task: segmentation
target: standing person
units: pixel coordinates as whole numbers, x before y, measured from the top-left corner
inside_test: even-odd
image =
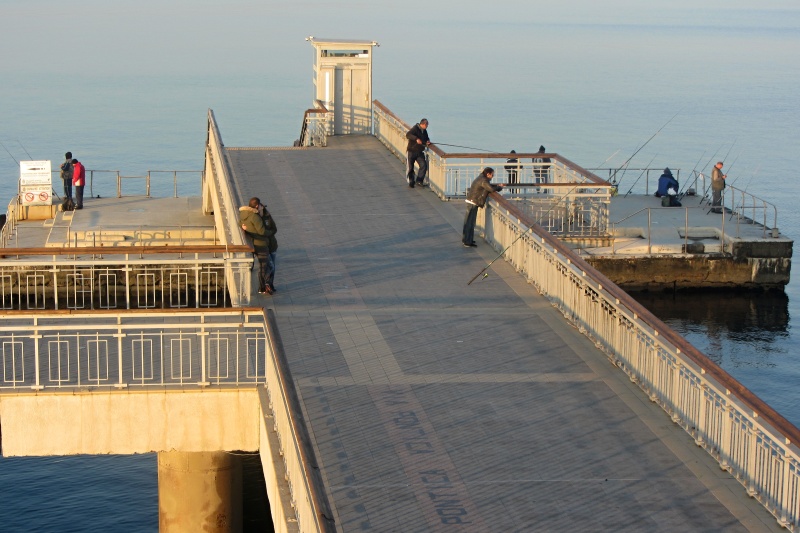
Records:
[[[66,152],[65,157],[65,161],[61,164],[60,169],[61,170],[60,175],[63,182],[64,193],[65,195],[65,200],[72,200],[72,183],[73,177],[72,156],[72,152]]]
[[[473,247],[477,246],[474,240],[474,229],[476,221],[478,209],[484,207],[487,196],[492,192],[499,192],[503,187],[499,185],[492,185],[490,182],[494,175],[494,169],[490,167],[486,167],[475,179],[472,183],[468,192],[466,202],[468,206],[463,226],[462,243],[464,247]]]
[[[717,213],[722,213],[722,208],[717,206],[722,206],[722,192],[724,189],[726,184],[725,180],[727,175],[722,173],[723,162],[716,162],[716,164],[712,171],[711,183],[712,195],[712,212]]]
[[[259,265],[258,281],[259,285],[258,294],[272,293],[268,284],[271,274],[271,265],[269,247],[269,238],[261,215],[263,208],[260,201],[257,197],[253,197],[249,201],[247,206],[243,206],[239,208],[239,220],[242,228],[251,240]]]
[[[533,162],[537,164],[534,169],[535,182],[538,184],[541,183],[548,183],[549,171],[549,164],[551,163],[551,159],[546,157],[537,157],[532,159]],[[541,145],[537,153],[544,154],[546,151],[545,146]]]
[[[277,227],[272,216],[267,209],[266,205],[260,204],[261,216],[265,229],[265,235],[268,239],[268,245],[270,266],[269,269],[270,273],[267,280],[266,287],[268,293],[273,294],[276,290],[274,283],[275,270],[276,264],[276,253],[278,246],[277,240],[275,236],[277,232]]]
[[[76,159],[72,159],[71,161],[73,169],[73,174],[72,183],[75,187],[75,196],[76,202],[75,209],[79,210],[83,208],[83,201],[85,182],[85,167]]]
[[[425,154],[425,150],[431,143],[427,132],[428,122],[427,118],[422,118],[419,123],[412,127],[405,135],[408,140],[407,151],[407,164],[406,169],[407,179],[409,187],[414,188],[415,184],[423,186],[428,166]],[[415,180],[414,171],[414,163],[418,163],[419,169]]]
[[[520,168],[518,158],[514,157],[507,158],[507,163],[504,168],[505,168],[507,174],[508,184],[516,184],[518,181],[518,176]],[[510,150],[510,154],[516,154],[516,150]]]

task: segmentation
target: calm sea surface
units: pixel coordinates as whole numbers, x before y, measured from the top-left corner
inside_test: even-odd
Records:
[[[797,10],[776,11],[668,12],[657,20],[620,17],[620,24],[542,24],[533,12],[519,16],[457,9],[427,17],[389,8],[379,16],[360,2],[347,2],[353,16],[331,13],[304,19],[297,7],[259,12],[261,17],[281,20],[269,32],[254,23],[244,9],[230,11],[221,31],[224,36],[191,46],[170,45],[169,31],[184,32],[163,22],[183,20],[172,12],[152,20],[163,54],[142,42],[142,58],[114,46],[113,31],[101,23],[91,29],[106,37],[113,53],[101,55],[102,43],[86,39],[71,49],[72,61],[45,60],[47,48],[3,46],[31,56],[0,59],[0,142],[0,198],[4,203],[16,192],[17,159],[51,159],[55,167],[69,149],[90,169],[120,170],[124,175],[140,175],[149,170],[200,170],[203,164],[206,110],[213,108],[227,146],[287,146],[298,136],[303,110],[310,105],[312,49],[302,38],[316,30],[323,36],[379,40],[374,69],[374,96],[411,124],[428,116],[432,140],[496,151],[536,151],[540,143],[585,167],[608,166],[619,166],[676,113],[675,119],[638,154],[633,164],[689,170],[728,155],[731,182],[778,206],[778,226],[788,237],[800,237],[800,183],[796,170],[800,138],[800,15]],[[3,531],[157,531],[157,472],[155,455],[136,456],[0,458],[0,526]],[[800,281],[796,275],[784,294],[639,294],[643,303],[795,424],[800,424],[800,354],[796,323],[800,314]],[[123,27],[121,34],[133,46],[147,35]],[[619,186],[624,193],[637,175],[629,174]],[[155,187],[156,194],[171,192],[171,182]],[[195,13],[185,21],[208,24]],[[33,20],[14,14],[18,23]]]

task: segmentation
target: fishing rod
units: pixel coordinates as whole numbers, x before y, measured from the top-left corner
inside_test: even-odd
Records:
[[[503,256],[507,250],[511,248],[514,244],[541,222],[543,218],[559,205],[563,199],[564,199],[578,188],[586,187],[586,184],[577,184],[568,191],[553,202],[552,206],[539,216],[533,224],[532,224],[516,238],[505,248],[467,283],[468,287],[470,285],[483,273],[483,279],[489,276],[487,271],[491,266],[491,265]]]
[[[690,174],[690,180],[691,176],[695,175],[697,167],[702,160],[707,150],[704,150],[694,167]],[[682,199],[685,194],[687,194],[683,191],[688,191],[689,187],[688,186],[689,181],[687,180],[680,192],[678,196],[678,200]],[[695,176],[695,183],[697,179]]]
[[[33,158],[28,152],[19,140],[20,139],[16,139],[17,142],[22,148],[28,156],[30,160],[33,160]]]
[[[643,144],[619,167],[616,172],[617,172],[624,167],[627,169],[628,163],[654,138],[676,117],[683,110],[681,109],[674,115],[660,128]],[[624,178],[624,171],[622,176],[617,184]]]
[[[439,145],[444,146],[448,146],[468,149],[473,150],[483,151],[491,153],[503,153],[493,150],[489,150],[485,149],[466,146],[452,144],[436,142],[431,142],[431,144]]]
[[[15,163],[19,164],[19,161],[16,159],[2,142],[0,142],[0,144],[6,152],[15,162]]]
[[[638,183],[639,179],[643,176],[658,155],[657,153],[646,166],[634,182],[629,190],[625,195],[624,197],[627,197],[631,192],[634,186]]]

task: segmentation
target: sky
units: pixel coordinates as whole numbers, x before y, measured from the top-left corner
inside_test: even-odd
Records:
[[[125,72],[181,72],[214,67],[228,72],[247,67],[287,63],[296,59],[298,41],[305,36],[363,38],[407,48],[414,57],[432,57],[444,44],[437,36],[441,26],[462,23],[461,45],[477,32],[501,35],[529,31],[537,25],[637,24],[647,26],[717,27],[725,27],[731,13],[739,14],[752,8],[752,2],[740,0],[667,1],[519,0],[492,2],[469,0],[440,0],[412,10],[407,3],[382,0],[354,1],[136,0],[0,0],[3,23],[0,44],[4,53],[0,61],[2,71],[44,70],[56,73],[69,72],[79,77],[81,71],[116,73]],[[766,0],[758,3],[758,16],[771,28],[800,28],[800,4],[794,0]]]

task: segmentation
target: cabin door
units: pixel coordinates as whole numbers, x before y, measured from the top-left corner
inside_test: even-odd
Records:
[[[335,69],[334,82],[334,135],[351,134],[371,134],[371,109],[369,99],[369,78],[367,66],[358,65],[344,65]]]

